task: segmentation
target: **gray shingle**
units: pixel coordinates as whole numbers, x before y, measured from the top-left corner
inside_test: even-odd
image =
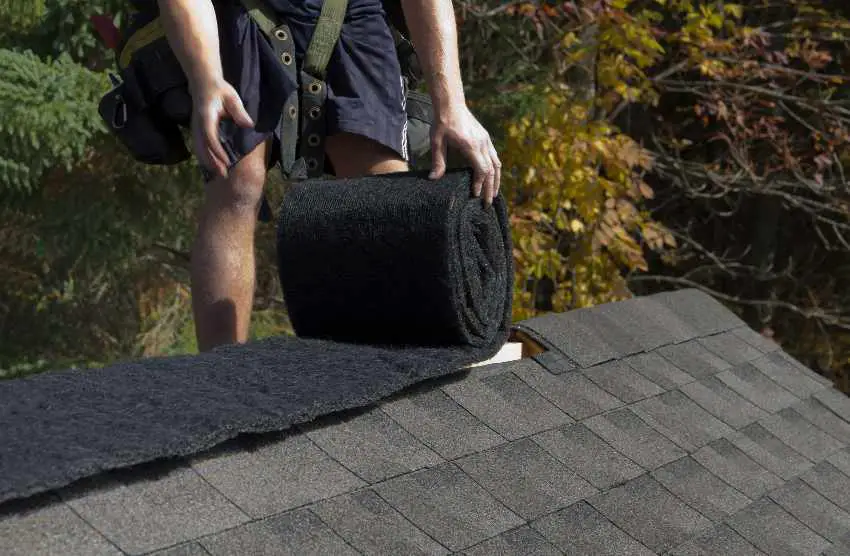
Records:
[[[670,552],[670,556],[764,556],[764,553],[760,551],[726,524],[722,524],[708,531],[687,542],[674,550]]]
[[[678,368],[697,379],[713,375],[730,368],[730,364],[709,351],[694,339],[685,343],[661,347],[656,351]]]
[[[572,326],[579,325],[585,329],[590,331],[607,344],[613,350],[616,358],[621,358],[631,354],[641,352],[644,348],[635,336],[634,331],[623,326],[617,318],[607,318],[606,311],[597,306],[570,311],[566,314],[568,321],[565,325],[565,330],[568,334]],[[582,366],[591,366],[600,362],[587,362]],[[574,359],[582,364],[580,359]]]
[[[796,403],[798,399],[789,392],[777,384],[751,364],[744,364],[719,374],[718,378],[739,394],[761,408],[772,413]]]
[[[324,451],[343,466],[368,482],[373,483],[403,473],[440,463],[444,460],[411,435],[379,408],[372,408],[365,412],[359,412],[342,417],[334,417],[316,420],[308,426],[303,427],[308,437]]]
[[[417,438],[446,459],[451,459],[492,447],[505,441],[502,437],[464,409],[440,389],[430,389],[423,392],[418,392],[408,396],[397,398],[383,404],[383,410]]]
[[[782,484],[782,479],[756,462],[726,439],[719,439],[695,452],[692,456],[696,461],[714,474],[752,499],[759,497],[771,489]]]
[[[596,384],[626,403],[630,403],[663,393],[663,389],[635,371],[625,363],[621,361],[614,361],[595,366],[583,371],[583,374]]]
[[[813,465],[809,460],[790,447],[758,423],[754,423],[740,430],[738,434],[729,438],[729,440],[754,460],[769,470],[787,480],[799,474]]]
[[[562,374],[576,369],[577,365],[572,362],[559,352],[548,350],[530,357],[531,359],[547,370],[550,374]]]
[[[615,450],[583,424],[576,424],[544,432],[532,437],[536,442],[554,456],[598,488],[605,489],[636,477],[644,472],[642,468]]]
[[[827,434],[816,427],[791,408],[786,408],[760,422],[764,427],[783,442],[812,461],[820,461],[844,447],[842,443]]]
[[[403,554],[407,555],[446,554],[448,550],[418,529],[370,489],[366,489],[318,503],[310,509],[326,524],[358,551],[369,554]]]
[[[814,397],[810,397],[791,407],[798,413],[809,422],[813,424],[834,438],[846,444],[850,444],[850,424],[839,417]]]
[[[616,449],[636,463],[650,470],[680,458],[687,454],[667,438],[647,424],[628,408],[624,408],[604,414],[596,416],[585,421],[586,426],[609,443]]]
[[[797,478],[770,493],[770,497],[787,511],[814,531],[830,541],[840,542],[842,538],[850,534],[850,515],[817,492],[801,480]]]
[[[605,336],[593,328],[593,323],[585,315],[589,314],[589,309],[582,309],[565,313],[548,313],[524,320],[514,325],[517,329],[530,332],[535,336],[544,340],[544,345],[552,350],[557,350],[573,361],[584,367],[615,359],[622,355],[611,345],[605,340]]]
[[[513,373],[507,373],[478,380],[470,379],[444,386],[443,390],[463,407],[497,432],[509,439],[515,439],[572,422],[571,418],[537,393]]]
[[[651,351],[663,345],[684,341],[693,337],[697,333],[685,324],[668,310],[648,297],[641,296],[614,303],[607,303],[594,307],[593,311],[602,315],[632,337],[641,347],[645,351]]]
[[[524,523],[522,519],[507,508],[453,464],[449,463],[391,479],[374,487],[378,494],[420,529],[451,550],[456,551],[469,547]]]
[[[582,374],[577,372],[571,372],[556,376],[537,368],[526,368],[515,371],[517,375],[526,383],[573,418],[579,420],[586,418],[623,405],[619,400],[593,383]]]
[[[830,546],[829,542],[821,536],[816,534],[774,502],[766,498],[762,498],[730,518],[728,522],[731,527],[757,547],[768,554],[817,554]]]
[[[775,382],[800,397],[806,397],[827,387],[813,378],[814,373],[810,371],[804,371],[798,367],[793,365],[777,353],[771,353],[753,361],[752,364]]]
[[[635,304],[640,306],[646,318],[645,320],[656,324],[667,331],[670,336],[670,341],[665,343],[681,343],[692,339],[700,335],[700,332],[696,329],[687,321],[670,309],[670,307],[660,302],[658,298],[654,296],[640,296],[634,299]]]
[[[659,396],[645,400],[632,407],[633,411],[647,423],[690,453],[716,439],[733,433],[732,429],[722,422],[712,416],[682,393],[678,391],[672,391]]]
[[[151,553],[147,556],[209,556],[209,554],[198,542],[191,542],[185,543],[176,546]]]
[[[742,320],[720,302],[709,295],[696,289],[687,288],[653,295],[653,299],[667,307],[694,329],[702,336],[722,332],[746,325]]]
[[[246,524],[235,529],[199,540],[205,549],[213,556],[224,556],[256,554],[281,556],[288,555],[294,556],[331,554],[345,556],[359,554],[316,516],[306,509],[299,509],[277,516]]]
[[[456,463],[462,470],[514,512],[527,520],[531,520],[543,515],[565,507],[597,492],[593,486],[558,461],[530,439],[526,438],[460,459]]]
[[[837,415],[846,421],[850,422],[850,397],[835,388],[828,388],[815,393],[814,397]]]
[[[741,327],[733,330],[734,334],[762,353],[767,353],[781,349],[777,343],[761,334],[749,327]]]
[[[221,453],[215,452],[193,461],[193,467],[212,485],[254,518],[263,517],[321,499],[343,493],[365,485],[363,481],[325,454],[303,434],[292,436],[287,435],[281,440],[262,444],[252,449]]]
[[[99,533],[64,504],[55,501],[50,503],[15,505],[15,511],[10,513],[8,509],[0,514],[0,554],[7,556],[33,556],[41,554],[54,554],[66,556],[117,556],[122,553],[111,544]]]
[[[840,544],[835,544],[820,554],[820,556],[846,556],[850,555],[850,542],[846,541]]]
[[[646,556],[653,554],[649,549],[631,537],[586,502],[582,501],[562,510],[544,517],[532,523],[534,528],[566,554],[602,556],[606,555],[617,556],[625,555]]]
[[[636,354],[625,359],[624,362],[636,371],[665,390],[672,390],[679,386],[691,382],[695,379],[690,375],[680,370],[668,360],[657,353],[648,353]]]
[[[801,475],[801,479],[825,497],[846,511],[850,511],[850,477],[844,474],[833,465],[827,462],[821,462],[813,468]]]
[[[707,349],[716,355],[732,365],[736,365],[749,362],[762,356],[761,352],[753,347],[738,336],[734,332],[730,331],[715,335],[705,337],[697,340]]]
[[[711,414],[737,429],[741,428],[768,415],[767,413],[742,397],[715,376],[682,386],[680,390]]]
[[[523,526],[506,532],[485,541],[463,552],[463,556],[560,556],[562,553],[545,539],[541,534],[527,526]]]
[[[105,481],[102,487],[91,490],[85,489],[86,481],[67,492],[67,503],[83,518],[123,551],[134,553],[143,553],[171,546],[232,527],[247,521],[248,517],[189,468],[161,470],[153,466],[147,473],[138,473],[134,481],[124,484],[113,480]]]
[[[785,361],[789,365],[797,369],[804,374],[816,381],[827,387],[835,387],[832,379],[819,373],[805,365],[789,353],[785,351],[775,351],[774,357]]]
[[[643,475],[625,484],[600,494],[588,500],[597,510],[622,529],[651,549],[657,552],[669,550],[681,544],[686,540],[711,526],[710,521],[670,493],[654,479],[647,475]]]
[[[750,499],[715,476],[693,459],[688,456],[655,470],[652,474],[654,478],[682,500],[708,518],[715,521],[721,521],[726,517],[736,512],[750,503]]]
[[[840,471],[846,475],[850,476],[850,448],[846,448],[832,455],[826,460]]]

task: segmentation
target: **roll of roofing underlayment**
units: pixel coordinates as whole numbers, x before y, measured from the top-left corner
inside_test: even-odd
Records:
[[[458,170],[435,182],[417,173],[354,180],[314,181],[294,187],[281,206],[280,254],[282,283],[299,337],[277,337],[242,345],[225,346],[199,355],[141,359],[98,369],[56,371],[0,383],[0,491],[0,503],[68,485],[80,478],[165,457],[191,455],[243,433],[279,431],[329,413],[368,405],[422,380],[450,374],[492,357],[506,344],[511,326],[512,252],[504,201],[500,196],[489,209],[470,195],[470,173]]]
[[[316,180],[299,183],[288,194],[281,211],[278,232],[278,264],[289,316],[298,336],[377,344],[452,345],[490,346],[504,340],[510,316],[513,266],[506,209],[501,196],[487,209],[479,198],[471,197],[471,173],[465,170],[454,170],[438,182],[427,179],[425,171],[348,180]]]

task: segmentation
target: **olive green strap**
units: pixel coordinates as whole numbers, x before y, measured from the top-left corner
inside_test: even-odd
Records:
[[[266,4],[266,3],[260,0],[240,0],[252,18],[267,36],[271,35],[274,29],[277,25],[275,22],[276,18],[274,14]]]
[[[345,15],[347,10],[348,0],[324,0],[319,18],[306,53],[303,65],[304,70],[315,77],[324,79],[326,68],[339,37]]]

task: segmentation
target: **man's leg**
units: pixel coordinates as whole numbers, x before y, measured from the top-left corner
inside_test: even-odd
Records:
[[[263,142],[231,169],[227,178],[217,178],[208,183],[205,199],[200,212],[199,226],[192,252],[191,271],[193,311],[199,351],[206,351],[223,344],[244,343],[248,337],[255,285],[254,234],[266,176],[266,158],[269,146]]]
[[[343,132],[326,137],[326,153],[333,165],[336,177],[343,178],[358,177],[386,173],[406,171],[410,168],[407,162],[393,150],[364,136]]]

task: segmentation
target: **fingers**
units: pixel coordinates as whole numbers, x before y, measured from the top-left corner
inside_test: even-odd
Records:
[[[485,202],[491,174],[490,170],[489,157],[484,155],[479,146],[478,150],[473,151],[474,174],[472,188],[473,186],[473,194],[477,197],[485,196]]]
[[[429,179],[439,179],[443,177],[446,167],[447,146],[446,145],[445,138],[441,130],[436,128],[431,140],[432,162],[432,169],[429,175]]]
[[[492,141],[489,142],[489,153],[494,170],[494,184],[492,192],[491,200],[497,196],[500,190],[501,178],[501,169],[502,165]]]
[[[213,105],[205,108],[205,112],[202,117],[202,128],[204,143],[203,151],[208,152],[209,162],[218,175],[223,176],[227,174],[228,157],[221,144],[218,132],[221,111],[220,106]]]
[[[491,205],[499,190],[501,175],[501,163],[490,138],[485,131],[485,138],[481,142],[476,153],[476,175],[473,187],[476,196],[481,196],[486,206]]]
[[[244,106],[238,94],[235,90],[224,96],[224,107],[226,111],[239,127],[248,128],[254,128],[254,123]]]

